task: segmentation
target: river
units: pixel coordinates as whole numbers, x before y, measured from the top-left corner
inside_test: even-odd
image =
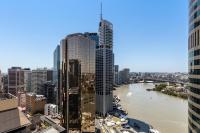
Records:
[[[128,116],[131,118],[138,119],[146,122],[153,126],[156,129],[160,131],[160,133],[187,133],[188,131],[188,125],[187,127],[188,121],[188,107],[187,100],[185,100],[157,92],[153,91],[146,91],[146,89],[150,89],[154,87],[154,83],[140,83],[136,84],[124,85],[118,88],[114,91],[114,94],[120,97],[122,107],[128,111]]]

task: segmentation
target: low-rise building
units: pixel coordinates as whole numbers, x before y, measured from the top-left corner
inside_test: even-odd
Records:
[[[54,116],[58,114],[58,106],[54,104],[45,104],[45,115],[50,115]]]
[[[25,92],[18,92],[17,96],[18,102],[18,106],[23,107],[21,108],[26,107],[26,96]]]
[[[26,96],[26,111],[31,115],[33,115],[39,113],[44,114],[44,109],[46,102],[46,98],[42,95],[37,95],[34,93],[27,93]]]
[[[3,133],[11,132],[16,133],[25,133],[29,132],[29,127],[31,124],[29,120],[26,117],[18,108],[17,98],[14,96],[10,94],[6,93],[0,93],[0,132]]]

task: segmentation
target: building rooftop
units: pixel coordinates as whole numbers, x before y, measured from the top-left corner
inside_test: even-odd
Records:
[[[44,95],[36,95],[36,101],[45,100],[46,100],[46,96],[45,98]]]
[[[21,69],[21,67],[11,67],[11,69]]]
[[[15,109],[8,110],[6,111],[0,112],[0,132],[9,132],[20,128],[29,126],[31,124],[30,122],[22,112],[18,110],[20,109],[17,108]]]
[[[32,92],[28,92],[30,93],[26,93],[26,95],[31,96],[35,96],[36,94]]]
[[[29,126],[31,124],[30,122],[26,117],[17,107],[17,98],[10,94],[0,94],[0,126],[0,132],[8,132],[24,127]]]
[[[35,93],[29,92],[31,93],[27,93],[28,96],[34,96],[36,101],[43,100],[45,100],[47,98],[43,96],[45,95],[38,95]]]
[[[17,102],[17,98],[14,96],[8,93],[0,93],[0,112],[3,111],[9,110],[12,109],[17,108],[18,104]]]
[[[64,132],[66,129],[64,127],[60,126],[60,119],[57,117],[52,118],[51,116],[44,116],[46,115],[40,117],[41,120],[46,122],[52,126],[53,126],[53,129],[54,127],[57,131],[61,132]]]
[[[45,104],[48,106],[54,108],[58,106],[54,104]]]

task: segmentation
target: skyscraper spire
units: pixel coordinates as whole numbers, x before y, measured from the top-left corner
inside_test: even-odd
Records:
[[[101,4],[101,8],[100,19],[102,20],[103,19],[102,10],[102,1]]]

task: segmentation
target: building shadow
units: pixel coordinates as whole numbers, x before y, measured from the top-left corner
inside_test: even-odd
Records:
[[[138,132],[149,132],[149,131],[152,127],[152,126],[142,121],[136,119],[130,118],[128,118],[128,124]]]

